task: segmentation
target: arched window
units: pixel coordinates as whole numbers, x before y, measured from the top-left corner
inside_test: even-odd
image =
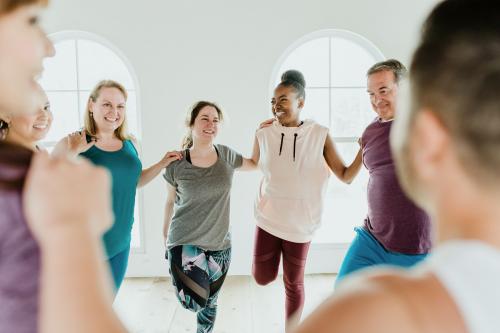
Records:
[[[133,69],[123,54],[109,42],[98,36],[90,33],[77,31],[66,31],[53,34],[49,36],[53,42],[56,50],[55,57],[46,59],[44,63],[45,70],[40,82],[48,96],[54,116],[54,120],[50,131],[45,139],[41,144],[50,151],[59,140],[66,135],[83,127],[83,118],[90,92],[98,82],[104,79],[111,79],[123,84],[128,93],[127,108],[127,115],[128,129],[137,139],[139,143],[141,138],[137,82]],[[140,216],[140,200],[136,200],[135,219],[131,246],[136,249],[141,247]]]
[[[323,30],[308,35],[297,41],[286,50],[275,67],[271,81],[271,92],[279,82],[281,74],[288,69],[297,69],[304,74],[306,81],[306,100],[302,115],[303,118],[310,118],[329,128],[337,149],[346,163],[350,163],[354,158],[359,148],[357,141],[364,129],[377,115],[372,111],[366,88],[366,71],[375,63],[384,59],[382,54],[370,41],[359,35],[345,30]],[[342,184],[335,176],[331,177],[325,202],[322,227],[314,238],[313,243],[349,243],[353,236],[353,227],[362,224],[367,212],[366,191],[368,176],[364,168],[351,185]]]

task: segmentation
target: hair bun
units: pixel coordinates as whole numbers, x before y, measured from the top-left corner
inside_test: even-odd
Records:
[[[291,69],[293,70],[288,70],[282,74],[281,78],[281,82],[294,82],[299,84],[304,88],[306,87],[306,83],[305,79],[303,75],[300,71]]]

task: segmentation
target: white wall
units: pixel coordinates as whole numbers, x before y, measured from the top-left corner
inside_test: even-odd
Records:
[[[259,122],[269,116],[270,93],[269,88],[270,76],[277,60],[288,46],[300,37],[317,30],[335,28],[353,31],[369,39],[388,57],[397,58],[408,64],[411,52],[416,43],[420,24],[435,0],[352,0],[348,1],[330,0],[255,0],[251,1],[219,0],[186,0],[182,1],[162,0],[52,0],[43,22],[48,33],[66,30],[82,30],[100,35],[122,50],[136,71],[141,95],[143,164],[148,165],[156,161],[167,150],[177,148],[184,131],[183,121],[186,110],[195,100],[206,99],[218,102],[226,113],[228,119],[218,140],[246,154],[250,154],[254,131]],[[232,215],[234,256],[231,270],[232,274],[249,274],[254,227],[252,206],[259,179],[258,172],[251,174],[236,174],[233,188]],[[154,271],[154,275],[166,272],[162,259],[162,241],[161,230],[165,192],[163,181],[159,178],[144,190],[143,216],[148,240],[146,250],[149,256],[136,256],[142,263],[131,266],[129,273],[140,276],[141,270]]]

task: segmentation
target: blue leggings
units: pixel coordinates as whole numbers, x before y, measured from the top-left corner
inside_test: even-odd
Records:
[[[130,246],[125,249],[114,256],[108,259],[108,263],[111,270],[112,275],[115,286],[115,294],[117,293],[120,287],[125,275],[128,264],[128,260],[130,251]]]
[[[389,265],[403,267],[410,267],[416,264],[425,258],[427,254],[409,255],[386,250],[374,236],[365,229],[361,227],[356,227],[354,230],[356,231],[356,235],[350,246],[341,266],[335,283],[336,285],[349,274],[362,269],[376,265]]]

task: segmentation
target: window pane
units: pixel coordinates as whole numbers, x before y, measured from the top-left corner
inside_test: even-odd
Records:
[[[43,141],[58,141],[71,132],[78,130],[80,126],[78,115],[78,96],[76,92],[49,92],[47,93],[51,106],[51,110],[53,114],[54,118],[51,128],[45,140]]]
[[[329,127],[329,88],[323,89],[306,89],[306,99],[304,107],[301,114],[301,119],[312,119],[324,126]]]
[[[133,135],[138,139],[140,139],[138,128],[137,111],[137,106],[136,95],[135,91],[127,91],[128,95],[126,113],[127,111],[127,120],[128,128],[129,132]],[[80,121],[83,126],[83,120],[84,114],[86,110],[88,99],[91,91],[80,91],[80,108],[81,112]]]
[[[46,90],[77,90],[76,57],[75,40],[67,40],[55,44],[56,55],[51,58],[46,58],[44,61],[44,71],[40,83]]]
[[[331,88],[331,100],[332,104],[331,109],[332,114],[330,127],[332,135],[335,137],[359,137],[368,124],[376,117],[376,114],[372,111],[369,99],[369,97],[364,88],[360,89],[352,88],[354,89]]]
[[[129,72],[126,66],[119,56],[111,50],[104,46],[95,42],[87,40],[78,40],[79,72],[79,82],[81,90],[90,90],[100,81],[104,79],[112,79],[124,85],[126,89],[134,89],[133,81]]]
[[[351,241],[354,235],[353,228],[362,224],[367,213],[367,207],[366,190],[368,179],[368,174],[364,166],[353,182],[349,185],[343,183],[332,174],[330,178],[327,193],[324,204],[324,210],[322,220],[322,225],[313,238],[313,243],[347,243]],[[354,158],[359,148],[358,143],[336,143],[336,148],[346,164],[350,164]]]
[[[320,38],[305,43],[293,51],[283,63],[278,74],[277,80],[276,84],[280,82],[280,78],[282,73],[289,69],[295,69],[301,71],[305,77],[307,87],[329,87],[329,75],[328,71],[329,65],[329,38]]]
[[[374,57],[360,45],[352,41],[338,37],[334,37],[331,44],[332,66],[331,70],[332,80],[332,87],[345,86],[349,87],[353,86],[362,87],[366,87],[366,71],[377,61]]]

